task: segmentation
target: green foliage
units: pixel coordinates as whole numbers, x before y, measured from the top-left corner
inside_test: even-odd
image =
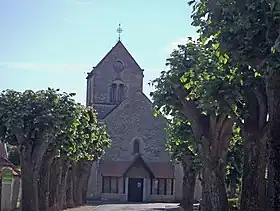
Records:
[[[152,82],[156,89],[151,95],[159,111],[159,108],[166,115],[171,115],[171,119],[167,130],[169,137],[167,144],[169,150],[176,159],[181,159],[185,153],[193,153],[196,161],[199,161],[197,154],[198,140],[194,140],[190,123],[182,118],[181,105],[173,89],[174,85],[183,86],[186,91],[186,100],[195,103],[202,113],[213,115],[224,114],[229,114],[237,120],[239,124],[243,124],[242,122],[245,116],[247,107],[244,88],[249,86],[250,81],[252,85],[254,80],[247,80],[248,83],[244,84],[244,80],[249,76],[254,74],[253,70],[247,68],[248,72],[246,76],[239,74],[239,69],[232,65],[227,56],[224,56],[223,61],[216,53],[217,45],[207,46],[189,39],[185,45],[179,45],[178,50],[174,50],[167,62],[170,70],[162,72],[161,76]],[[227,166],[226,179],[228,183],[232,180],[237,180],[237,184],[240,184],[242,159],[242,140],[239,127],[235,124],[234,131],[234,135],[231,142],[229,152],[227,158]]]
[[[169,119],[168,126],[166,129],[166,131],[168,135],[166,146],[167,151],[170,153],[173,159],[181,162],[183,159],[184,155],[191,155],[189,156],[193,158],[193,163],[194,161],[195,168],[199,169],[200,167],[200,161],[197,152],[197,145],[194,138],[190,123],[187,121],[178,113],[176,116]]]
[[[75,101],[71,98],[74,94],[58,93],[58,90],[50,89],[35,92],[30,90],[27,90],[21,93],[13,90],[6,90],[1,93],[0,98],[0,121],[2,129],[2,133],[1,135],[5,140],[14,145],[13,138],[14,135],[18,135],[17,139],[21,136],[21,140],[16,140],[23,144],[34,144],[44,142],[53,143],[58,133],[65,131],[70,124],[74,121],[75,117],[74,113],[75,109]]]
[[[97,119],[97,115],[96,111],[89,107],[87,108],[79,104],[78,104],[75,111],[76,117],[75,121],[71,125],[67,130],[57,136],[57,143],[61,143],[60,148],[60,152],[66,155],[70,160],[77,161],[83,159],[89,160],[98,159],[104,152],[104,150],[110,146],[110,140],[109,136],[106,131],[106,127],[98,123]]]
[[[60,153],[65,155],[72,160],[86,159],[91,160],[101,156],[105,148],[109,146],[110,140],[105,127],[99,124],[98,125],[96,112],[92,108],[87,108],[75,102],[73,98],[74,94],[61,93],[57,90],[49,89],[35,92],[30,90],[19,92],[11,90],[6,90],[1,93],[0,98],[0,113],[1,137],[7,142],[14,145],[16,144],[34,147],[45,145],[48,150],[58,149]]]
[[[267,65],[276,67],[279,59],[279,44],[280,38],[279,34],[280,14],[280,2],[272,0],[228,0],[230,1],[220,0],[215,1],[207,0],[203,0],[199,1],[190,1],[189,4],[193,6],[193,13],[192,17],[194,26],[199,26],[199,31],[202,41],[212,43],[215,39],[219,43],[219,47],[217,49],[221,55],[226,53],[235,63],[248,65],[263,72],[267,70],[267,69],[263,67]]]

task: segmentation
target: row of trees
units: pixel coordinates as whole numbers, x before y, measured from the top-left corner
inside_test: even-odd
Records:
[[[1,139],[10,145],[17,146],[13,148],[18,150],[20,160],[22,184],[22,211],[27,211],[62,210],[63,208],[79,206],[85,203],[88,179],[89,179],[92,162],[101,156],[106,148],[110,146],[110,140],[105,127],[97,122],[96,112],[77,103],[73,99],[74,94],[60,93],[59,90],[48,89],[35,92],[30,90],[19,92],[11,90],[3,91],[0,96],[0,113]]]
[[[169,128],[169,145],[174,156],[183,162],[186,180],[184,184],[190,191],[196,174],[201,171],[203,192],[201,205],[202,210],[213,211],[228,211],[228,195],[225,182],[227,178],[232,187],[236,186],[240,176],[239,165],[243,162],[242,175],[242,185],[240,205],[240,210],[249,211],[280,210],[280,134],[279,130],[280,120],[280,86],[279,55],[280,33],[279,29],[280,17],[280,2],[275,0],[204,0],[194,1],[188,3],[193,6],[193,25],[197,27],[200,37],[196,42],[190,38],[186,44],[178,47],[167,60],[168,71],[163,71],[160,77],[151,82],[156,90],[151,94],[156,106],[156,110],[171,117]],[[185,210],[192,210],[193,194],[186,194],[182,204]],[[268,192],[266,195],[266,170],[268,170]],[[243,144],[243,150],[239,149]],[[240,161],[243,153],[243,161]]]

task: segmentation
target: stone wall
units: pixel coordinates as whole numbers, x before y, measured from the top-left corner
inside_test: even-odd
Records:
[[[91,103],[109,103],[109,88],[112,83],[116,80],[120,80],[125,86],[125,96],[130,97],[138,90],[142,91],[143,83],[143,73],[142,69],[138,66],[134,60],[125,48],[121,42],[118,42],[114,48],[107,54],[93,71],[91,75],[88,79],[88,86],[87,88],[89,99],[91,99]],[[120,62],[121,62],[123,66],[121,71],[116,69]]]
[[[144,94],[140,91],[135,93],[133,97],[125,101],[116,108],[105,120],[105,124],[107,125],[108,131],[112,139],[112,145],[106,152],[104,159],[119,161],[127,161],[131,160],[133,153],[133,140],[137,137],[140,141],[140,154],[146,162],[152,161],[162,162],[166,162],[170,161],[170,156],[165,150],[165,145],[167,136],[164,129],[166,126],[166,120],[161,117],[154,117],[153,112],[152,104]]]

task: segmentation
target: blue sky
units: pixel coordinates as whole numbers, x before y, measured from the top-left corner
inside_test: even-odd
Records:
[[[147,83],[158,76],[165,67],[165,60],[176,45],[183,42],[185,37],[191,36],[196,37],[195,28],[191,26],[191,9],[188,5],[186,0],[47,0],[0,0],[0,69],[1,77],[0,90],[9,88],[21,91],[27,89],[40,90],[48,87],[59,88],[63,91],[77,93],[76,99],[81,103],[85,102],[86,73],[90,71],[116,43],[118,36],[116,31],[118,24],[122,24],[123,31],[121,39],[124,44],[144,71],[144,92],[148,95],[151,90]]]

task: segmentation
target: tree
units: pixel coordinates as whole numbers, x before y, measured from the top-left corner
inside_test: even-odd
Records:
[[[190,75],[195,74],[193,68],[198,66],[200,63],[204,64],[203,68],[210,71],[216,68],[218,63],[212,53],[205,57],[207,49],[203,49],[201,45],[197,45],[193,42],[189,42],[184,46],[179,46],[179,50],[174,50],[167,62],[171,70],[162,72],[161,76],[153,81],[156,89],[152,96],[158,110],[162,110],[167,115],[172,114],[175,107],[180,111],[191,124],[192,131],[197,142],[200,156],[202,159],[202,181],[203,193],[202,208],[208,210],[228,210],[228,204],[224,181],[226,158],[229,143],[232,132],[233,120],[228,115],[227,111],[214,106],[207,106],[210,104],[205,104],[198,98],[191,95],[191,89],[197,85]],[[187,83],[192,85],[188,87]],[[211,57],[212,60],[207,59]]]
[[[61,94],[57,94],[58,90],[49,89],[36,92],[29,90],[23,92],[23,93],[10,90],[3,91],[0,96],[0,121],[2,129],[2,137],[4,136],[5,141],[16,143],[19,147],[20,155],[20,161],[22,169],[22,211],[38,211],[38,185],[37,180],[43,156],[49,145],[55,141],[56,131],[64,130],[68,121],[74,118],[72,113],[73,109],[73,100],[71,99],[71,95],[65,93]]]
[[[98,148],[100,147],[107,146],[108,138],[106,140],[106,132],[103,127],[99,127],[95,118],[96,115],[90,110],[84,108],[72,99],[73,94],[61,93],[57,90],[49,89],[35,92],[30,90],[19,92],[11,90],[6,90],[1,93],[0,98],[0,115],[1,137],[7,142],[14,145],[18,145],[19,149],[22,172],[22,211],[35,211],[39,210],[38,187],[39,172],[42,171],[43,158],[50,158],[44,156],[52,151],[61,158],[65,158],[88,159],[92,159],[105,149]],[[63,185],[63,178],[59,175],[60,185]],[[100,141],[100,137],[105,138],[104,140]],[[41,179],[39,185],[42,187]],[[44,161],[49,161],[49,159],[44,159]],[[57,199],[58,195],[53,196]],[[95,154],[91,153],[93,149]],[[50,168],[44,169],[50,171]],[[61,209],[59,205],[57,209]],[[76,135],[77,130],[79,134]]]
[[[184,172],[183,185],[182,199],[180,204],[184,209],[186,211],[193,211],[194,196],[194,192],[196,183],[196,178],[200,169],[200,164],[199,159],[197,153],[197,149],[193,134],[191,128],[190,123],[184,120],[184,117],[178,112],[171,120],[170,118],[166,131],[168,135],[168,140],[166,145],[169,152],[174,160],[181,163],[183,167]]]
[[[220,59],[227,58],[231,65],[237,69],[237,75],[242,76],[242,84],[238,86],[243,88],[243,93],[247,113],[241,115],[243,122],[246,140],[244,140],[244,166],[243,187],[241,205],[241,210],[264,210],[264,172],[267,152],[265,150],[267,141],[270,140],[271,149],[270,162],[274,170],[279,171],[279,162],[280,156],[278,148],[279,142],[278,122],[280,111],[278,104],[276,103],[280,98],[276,93],[279,75],[279,71],[276,71],[279,57],[278,49],[279,45],[279,34],[278,30],[279,20],[279,2],[262,0],[252,1],[217,1],[203,0],[198,2],[192,1],[189,3],[193,5],[193,25],[198,26],[202,42],[216,45],[216,54]],[[273,180],[275,189],[277,189],[274,202],[273,209],[279,210],[280,204],[279,177],[275,176]],[[271,123],[267,124],[267,116],[269,112],[269,122]],[[233,75],[234,81],[238,77]]]
[[[221,55],[217,49],[220,45],[214,39],[205,44],[199,43],[201,49],[203,49],[202,58],[192,70],[192,72],[187,72],[187,77],[193,79],[186,82],[185,87],[190,89],[190,97],[195,98],[199,98],[202,105],[207,108],[223,111],[229,113],[236,123],[242,129],[242,136],[244,140],[244,162],[242,199],[251,197],[251,200],[242,200],[240,201],[248,204],[241,205],[247,209],[250,205],[253,210],[264,209],[265,202],[264,198],[265,190],[265,171],[267,159],[267,148],[266,144],[267,136],[267,101],[265,93],[265,87],[263,79],[254,69],[241,65],[234,65],[228,55]],[[217,68],[208,69],[204,67],[209,65]],[[256,183],[262,184],[256,187]]]

